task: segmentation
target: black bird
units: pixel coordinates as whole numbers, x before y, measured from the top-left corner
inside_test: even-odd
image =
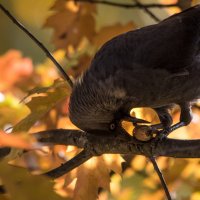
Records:
[[[98,130],[102,131],[114,132],[115,128],[120,127],[120,123],[123,119],[139,123],[144,121],[129,116],[130,108],[141,107],[151,107],[156,111],[160,119],[162,128],[170,133],[170,127],[173,127],[171,131],[176,128],[189,124],[192,118],[191,113],[191,103],[200,97],[200,4],[170,17],[155,25],[152,25],[122,34],[105,43],[95,55],[88,70],[76,81],[71,95],[69,108],[71,121],[78,127],[83,130],[92,132]],[[180,121],[177,125],[172,126],[172,119],[168,109],[177,104],[181,107]]]

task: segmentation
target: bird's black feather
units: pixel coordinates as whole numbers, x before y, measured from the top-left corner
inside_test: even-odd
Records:
[[[89,68],[75,84],[71,95],[69,108],[70,112],[70,118],[75,125],[84,130],[109,130],[109,124],[123,116],[124,114],[128,114],[131,108],[136,107],[151,107],[156,109],[170,106],[173,104],[186,105],[200,96],[200,6],[195,6],[181,13],[171,16],[158,24],[149,26],[122,34],[112,39],[104,44],[94,57]],[[181,119],[185,119],[183,115]]]

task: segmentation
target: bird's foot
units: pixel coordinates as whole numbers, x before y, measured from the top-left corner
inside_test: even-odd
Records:
[[[157,124],[149,126],[147,125],[138,125],[136,124],[134,129],[133,131],[133,135],[137,140],[145,142],[146,141],[150,141],[148,140],[154,139],[155,141],[155,143],[160,143],[158,142],[162,141],[167,138],[168,135],[175,130],[185,125],[185,123],[183,122],[179,122],[179,123],[172,125],[173,126],[163,128],[163,125],[161,124]]]
[[[155,140],[160,141],[164,139],[168,136],[168,134],[174,130],[174,126],[168,128],[164,128],[163,130],[163,125],[161,124],[157,124],[149,126],[147,125],[136,125],[133,131],[133,135],[137,140],[142,141],[148,141],[154,138]]]
[[[170,128],[168,128],[158,131],[158,133],[156,135],[154,140],[155,142],[154,143],[156,147],[159,142],[160,144],[160,142],[165,140],[170,132]]]
[[[155,138],[159,140],[162,140],[166,138],[169,134],[177,129],[182,127],[186,125],[185,124],[184,122],[181,122],[177,123],[167,128],[163,128],[162,130],[158,131],[158,133],[157,133]]]

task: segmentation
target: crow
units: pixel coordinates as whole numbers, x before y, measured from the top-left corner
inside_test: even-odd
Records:
[[[191,103],[200,98],[200,4],[177,14],[173,15],[157,24],[130,31],[115,37],[104,44],[95,55],[88,69],[76,80],[70,97],[69,110],[69,116],[72,122],[80,129],[93,133],[100,131],[106,131],[106,133],[111,134],[121,129],[121,122],[124,120],[131,121],[136,124],[147,122],[144,120],[135,118],[130,116],[130,109],[138,107],[150,107],[155,110],[161,122],[155,127],[163,129],[167,134],[177,128],[188,125],[191,121],[192,117],[191,110]],[[169,110],[175,105],[179,105],[181,110],[180,117],[180,122],[174,125]]]

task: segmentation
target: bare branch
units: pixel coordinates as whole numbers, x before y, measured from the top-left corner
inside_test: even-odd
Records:
[[[55,144],[66,145],[72,145],[76,146],[80,148],[83,148],[86,141],[86,133],[80,130],[61,129],[55,129],[53,130],[42,131],[40,132],[34,133],[34,135],[37,139],[39,141],[43,143],[57,145]],[[81,139],[82,137],[83,139],[83,140]]]
[[[54,179],[59,177],[67,173],[75,168],[79,166],[88,160],[93,156],[90,152],[84,150],[82,151],[73,158],[60,166],[59,167],[52,170],[44,174],[45,175]]]
[[[169,191],[163,176],[161,171],[160,170],[156,161],[154,157],[151,157],[149,158],[151,162],[152,163],[155,170],[161,182],[161,184],[165,192],[167,199],[170,200],[172,199]]]
[[[141,7],[137,4],[133,4],[119,3],[113,2],[102,0],[65,0],[68,1],[74,1],[75,3],[78,2],[84,2],[96,4],[103,4],[105,5],[118,7],[125,8],[139,8]],[[152,3],[154,4],[146,4],[142,6],[145,6],[147,8],[160,8],[175,7],[179,5],[177,4],[156,4]]]
[[[145,6],[145,5],[141,3],[137,0],[135,0],[136,4],[137,6],[138,4],[138,7],[142,9],[153,19],[157,22],[160,22],[161,21],[153,12],[149,10],[149,8]]]
[[[73,145],[87,150],[88,146],[94,150],[98,154],[107,154],[105,153],[114,154],[128,154],[143,155],[147,157],[153,157],[162,156],[178,158],[200,158],[200,150],[199,152],[200,144],[200,140],[183,140],[171,139],[167,138],[162,140],[158,142],[154,139],[146,142],[142,142],[137,140],[132,137],[127,138],[127,136],[122,137],[117,137],[113,135],[109,135],[103,132],[102,131],[102,136],[100,133],[92,134],[78,130],[57,129],[55,130],[51,130],[35,133],[35,135],[39,141],[48,144],[54,144]]]
[[[73,87],[73,83],[69,76],[66,73],[61,66],[56,60],[53,56],[43,44],[33,35],[13,16],[12,15],[9,11],[4,8],[2,4],[0,4],[0,8],[13,22],[14,23],[23,31],[40,47],[45,53],[48,58],[52,61],[60,72],[64,79],[68,82],[71,87]]]

